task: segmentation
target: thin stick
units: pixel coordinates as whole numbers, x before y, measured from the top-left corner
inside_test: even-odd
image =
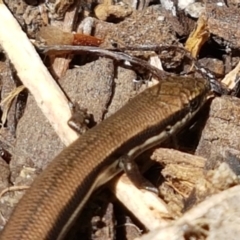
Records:
[[[5,51],[8,55],[10,60],[14,66],[20,79],[33,95],[38,105],[53,127],[61,139],[65,144],[69,144],[77,138],[77,134],[66,124],[71,115],[67,100],[63,93],[46,68],[43,64],[38,54],[26,35],[22,30],[18,23],[4,4],[0,1],[0,14],[1,18],[0,25],[0,43]]]

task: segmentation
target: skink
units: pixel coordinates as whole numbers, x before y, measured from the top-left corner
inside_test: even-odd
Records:
[[[81,136],[74,142],[63,150],[36,179],[19,202],[3,231],[0,238],[2,240],[33,240],[46,239],[51,240],[58,239],[63,239],[66,233],[78,214],[79,214],[89,197],[96,188],[108,181],[121,171],[119,164],[119,160],[122,156],[126,156],[131,160],[144,151],[162,142],[172,135],[176,133],[185,126],[206,101],[210,90],[210,86],[204,79],[180,78],[175,78],[169,77],[169,78],[144,91],[128,102],[124,107],[95,127],[91,129]]]

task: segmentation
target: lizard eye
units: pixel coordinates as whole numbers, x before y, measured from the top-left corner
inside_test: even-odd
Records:
[[[198,109],[198,108],[200,104],[200,102],[198,98],[196,98],[190,101],[190,110],[193,112]]]

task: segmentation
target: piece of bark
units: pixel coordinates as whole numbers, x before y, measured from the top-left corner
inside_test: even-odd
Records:
[[[210,35],[208,30],[207,21],[206,17],[203,15],[202,14],[198,20],[196,27],[193,31],[189,36],[187,40],[185,45],[186,49],[190,52],[193,57],[196,58],[198,55],[203,44],[208,40]]]
[[[151,159],[158,162],[163,165],[163,169],[161,173],[165,180],[166,181],[162,182],[159,188],[160,194],[164,200],[168,205],[169,214],[174,218],[181,216],[185,205],[184,204],[185,201],[189,196],[194,188],[197,181],[204,178],[203,170],[206,160],[204,158],[181,152],[172,149],[168,149],[160,148],[153,152]]]

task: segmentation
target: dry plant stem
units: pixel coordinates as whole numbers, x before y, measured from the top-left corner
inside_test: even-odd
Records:
[[[69,63],[71,62],[73,56],[71,54],[68,54],[64,55],[60,56],[62,57],[57,57],[53,60],[52,69],[55,74],[55,75],[57,78],[61,78],[65,73],[69,67]],[[62,27],[62,31],[63,30],[67,32],[71,32],[72,30],[75,18],[78,11],[78,9],[76,6],[70,11],[66,12],[63,23]]]
[[[129,179],[128,179],[124,173],[116,183],[111,185],[111,189],[115,194],[116,196],[135,216],[147,229],[152,230],[156,229],[158,227],[167,225],[168,221],[165,219],[169,218],[168,210],[166,204],[156,195],[150,192],[144,190],[140,190],[133,186]]]
[[[25,185],[21,186],[13,186],[6,188],[0,192],[0,198],[2,198],[5,193],[12,191],[20,191],[25,190],[29,188],[29,186],[23,186]]]
[[[158,52],[166,50],[178,50],[184,53],[186,57],[192,61],[198,70],[204,78],[208,79],[211,85],[212,91],[213,91],[221,95],[224,94],[229,94],[229,90],[224,87],[220,82],[216,81],[214,77],[210,76],[208,72],[201,70],[202,66],[198,64],[198,63],[184,48],[176,46],[147,45],[135,46],[130,46],[122,48],[110,49],[109,50],[100,48],[85,46],[80,46],[58,45],[43,47],[41,49],[45,54],[50,55],[57,55],[64,53],[83,54],[90,53],[95,54],[99,56],[107,57],[115,60],[120,63],[129,62],[134,65],[142,68],[149,71],[155,77],[160,80],[164,78],[169,73],[161,71],[155,67],[140,59],[135,57],[131,57],[131,56],[122,52],[128,50],[129,51],[154,51]],[[120,50],[121,52],[116,52]]]
[[[55,46],[51,46],[43,47],[41,48],[42,52],[47,55],[59,55],[64,53],[85,54],[95,54],[95,56],[105,57],[116,60],[119,63],[123,63],[121,64],[129,67],[130,66],[136,66],[140,67],[145,70],[149,71],[153,76],[160,80],[166,78],[167,74],[167,73],[162,71],[155,67],[151,65],[147,62],[136,57],[134,57],[122,52],[109,51],[109,50],[98,48],[100,47],[80,46],[58,45],[53,45]]]
[[[11,106],[12,102],[17,95],[23,90],[25,89],[25,86],[21,85],[22,86],[17,87],[13,90],[9,94],[6,98],[1,101],[0,106],[2,106],[3,111],[2,114],[1,121],[2,126],[6,123],[9,110]]]
[[[231,203],[231,200],[235,198],[238,199],[240,198],[240,186],[238,185],[236,186],[219,193],[212,196],[208,198],[204,201],[199,204],[195,207],[184,214],[180,219],[166,227],[157,229],[147,234],[140,238],[138,239],[144,240],[148,240],[169,239],[167,240],[183,239],[184,231],[185,227],[187,224],[194,225],[194,223],[198,223],[203,217],[203,221],[207,221],[206,217],[205,216],[209,211],[213,211],[214,207],[223,206]],[[224,219],[224,213],[220,218]]]
[[[20,79],[33,95],[38,105],[53,127],[63,142],[67,145],[69,144],[77,138],[77,134],[66,124],[71,115],[68,105],[68,101],[44,65],[26,35],[22,30],[18,23],[4,4],[0,2],[0,14],[1,18],[0,25],[0,43],[14,66]]]

